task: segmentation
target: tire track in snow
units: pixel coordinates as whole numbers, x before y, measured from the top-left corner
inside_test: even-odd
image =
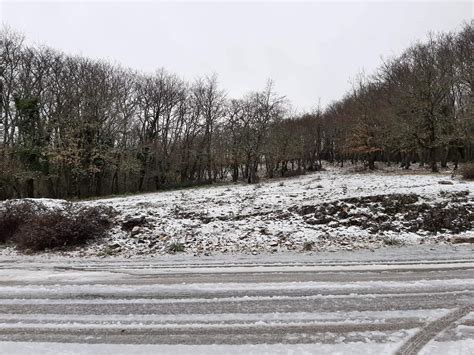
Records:
[[[430,323],[422,329],[412,337],[397,351],[396,355],[407,355],[418,354],[421,349],[431,340],[436,337],[436,336],[455,322],[465,316],[473,310],[474,310],[474,305],[467,305],[456,310]]]
[[[0,341],[37,342],[128,344],[234,344],[357,344],[396,344],[392,351],[410,336],[428,324],[434,324],[449,312],[467,307],[474,297],[474,280],[470,271],[472,260],[466,260],[455,267],[449,262],[423,262],[415,266],[401,266],[380,267],[372,262],[359,263],[355,271],[350,271],[351,265],[334,262],[334,269],[341,268],[337,271],[330,271],[332,265],[299,264],[310,269],[306,272],[291,267],[288,263],[271,263],[245,266],[247,272],[241,272],[240,267],[225,267],[222,263],[213,271],[213,263],[206,263],[205,270],[195,269],[187,273],[193,267],[191,263],[182,264],[150,263],[149,270],[144,262],[123,261],[123,273],[118,265],[97,262],[89,269],[86,261],[76,264],[73,273],[69,267],[29,269],[25,264],[3,263],[2,267],[5,273],[11,272],[0,285]],[[30,270],[40,270],[37,274],[29,274]],[[141,270],[136,274],[131,274],[129,270]],[[115,271],[112,279],[109,274],[110,269]]]

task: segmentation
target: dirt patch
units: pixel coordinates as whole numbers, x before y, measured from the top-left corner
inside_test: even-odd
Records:
[[[411,232],[426,231],[435,234],[439,232],[459,233],[474,228],[474,208],[468,197],[469,191],[465,191],[458,193],[444,194],[445,201],[428,203],[415,194],[400,194],[380,195],[351,198],[325,203],[291,208],[290,210],[301,215],[306,223],[315,225],[329,224],[334,227],[342,227],[355,226],[369,231],[374,234],[385,231],[404,232]]]

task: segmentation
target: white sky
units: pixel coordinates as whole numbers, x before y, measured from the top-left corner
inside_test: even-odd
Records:
[[[72,54],[80,54],[88,57],[106,59],[149,73],[162,67],[188,80],[207,74],[217,73],[222,87],[234,98],[250,90],[262,89],[267,79],[272,78],[279,94],[286,95],[297,109],[308,110],[315,107],[320,98],[322,106],[340,98],[351,86],[350,81],[361,70],[370,73],[386,58],[398,53],[418,39],[424,39],[429,31],[456,30],[473,17],[473,7],[471,2],[446,1],[442,2],[415,1],[395,2],[368,1],[364,2],[209,2],[133,1],[74,2],[68,1],[32,2],[0,0],[0,18],[1,22],[24,34],[30,43],[45,44]]]

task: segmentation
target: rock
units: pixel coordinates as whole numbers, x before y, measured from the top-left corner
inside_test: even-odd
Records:
[[[144,225],[146,223],[146,219],[145,216],[141,216],[139,217],[133,217],[126,220],[122,223],[122,229],[127,230],[125,231],[130,231],[135,227]]]
[[[209,224],[213,219],[212,217],[204,216],[201,217],[201,222],[204,224]]]
[[[450,242],[454,244],[467,243],[474,243],[474,236],[466,236],[460,235],[462,236],[456,236],[450,239]]]
[[[438,181],[438,184],[447,185],[453,185],[453,182],[445,180],[441,180],[443,181]]]
[[[273,247],[278,246],[279,242],[277,240],[273,240],[269,242],[269,246]]]
[[[131,232],[131,236],[135,236],[141,233],[142,231],[141,227],[137,226],[136,226],[132,228]]]

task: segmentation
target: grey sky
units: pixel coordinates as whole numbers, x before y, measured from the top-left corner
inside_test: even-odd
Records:
[[[150,72],[162,67],[189,80],[201,75],[217,73],[222,87],[234,98],[248,91],[263,88],[267,79],[272,78],[279,93],[287,96],[297,109],[310,109],[316,106],[319,97],[323,106],[339,98],[350,88],[350,79],[363,69],[369,74],[381,63],[381,59],[398,53],[418,39],[424,39],[429,31],[458,30],[462,22],[472,19],[472,2],[373,2],[262,2],[224,2],[101,2],[16,2],[0,0],[0,20],[26,35],[28,42],[44,44],[68,52],[94,58],[108,59],[128,67]]]

